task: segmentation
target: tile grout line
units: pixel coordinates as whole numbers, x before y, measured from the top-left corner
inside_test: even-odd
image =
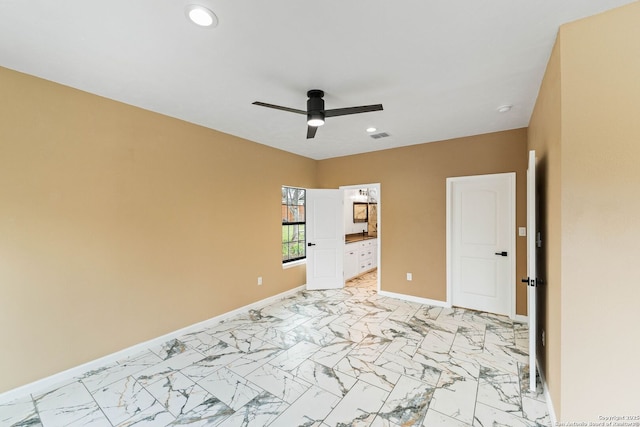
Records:
[[[81,380],[78,380],[89,394],[99,410],[104,416],[104,417],[111,426],[114,427],[114,424],[104,411],[103,409],[96,400],[94,395]],[[43,425],[43,427],[47,427],[45,426]]]
[[[42,425],[44,427],[44,423],[42,420],[38,406],[37,407],[35,396],[34,398],[33,394],[28,395],[30,396],[34,409],[34,411],[38,419]]]
[[[482,372],[483,365],[479,363],[480,367],[480,368],[478,372],[478,377],[476,387],[476,391],[474,403],[473,412],[471,420],[471,425],[474,425],[476,420],[476,414],[478,402],[479,393],[479,389]],[[483,352],[484,352],[486,341],[486,327],[485,325],[484,331],[483,348]]]

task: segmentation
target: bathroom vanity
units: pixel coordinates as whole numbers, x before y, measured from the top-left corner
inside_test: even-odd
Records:
[[[359,233],[356,235],[349,235],[345,236],[344,277],[345,281],[377,268],[377,258],[378,242],[377,237],[373,237]]]

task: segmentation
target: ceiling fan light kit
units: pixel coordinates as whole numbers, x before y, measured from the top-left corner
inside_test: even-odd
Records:
[[[326,110],[324,106],[324,91],[317,89],[312,89],[307,92],[307,111],[270,104],[258,101],[251,103],[255,105],[301,114],[307,115],[307,139],[314,138],[318,127],[324,125],[326,117],[335,117],[345,115],[362,113],[383,110],[382,104],[342,108]]]
[[[312,114],[308,114],[308,118],[307,125],[312,126],[316,127],[324,125],[325,121],[324,120],[324,116],[320,113],[310,113]]]

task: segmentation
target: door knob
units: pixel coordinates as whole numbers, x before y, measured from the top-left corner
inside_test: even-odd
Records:
[[[317,245],[314,243],[308,243],[307,246],[309,247]]]
[[[503,252],[496,252],[495,255],[506,257],[509,254],[505,251],[501,251]]]

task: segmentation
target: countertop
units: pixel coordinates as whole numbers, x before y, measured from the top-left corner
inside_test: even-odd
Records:
[[[377,236],[370,236],[366,234],[360,233],[354,233],[356,234],[351,234],[345,235],[345,243],[352,243],[362,241],[364,240],[377,239]]]

